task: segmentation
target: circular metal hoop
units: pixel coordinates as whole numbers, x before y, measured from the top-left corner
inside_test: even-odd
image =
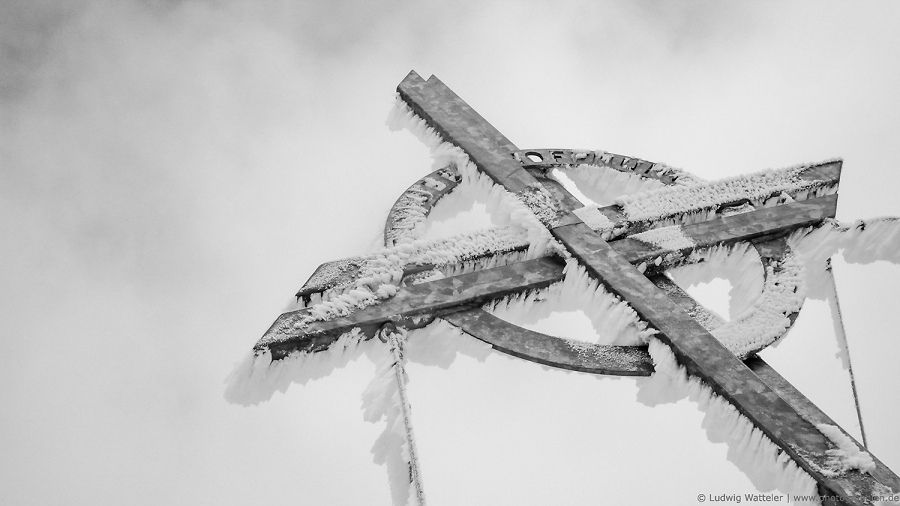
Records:
[[[473,308],[445,315],[444,319],[475,338],[487,343],[497,350],[523,359],[549,366],[588,373],[624,376],[649,376],[654,371],[646,346],[618,346],[594,344],[556,337],[526,329],[497,317],[480,308]],[[455,167],[449,166],[434,171],[414,183],[398,198],[388,215],[384,229],[384,243],[389,247],[401,242],[415,239],[437,202],[461,184],[461,177]],[[779,284],[779,280],[770,280],[769,276],[777,273],[790,252],[784,237],[753,244],[761,259],[765,278],[763,287]],[[543,155],[543,160],[532,165],[549,166],[565,166],[575,163],[610,168],[610,161],[598,156],[586,157],[576,160],[578,151],[573,150],[525,150],[512,154],[518,158],[534,154]],[[701,317],[710,312],[664,276],[657,276],[652,280],[691,315]],[[679,174],[674,174],[635,162],[633,168],[626,160],[620,163],[625,168],[616,170],[632,172],[636,177],[651,177],[667,185],[676,184]],[[750,350],[745,356],[752,356],[783,336],[794,323],[799,313],[798,309],[782,314],[790,324],[781,332]],[[612,162],[620,161],[613,157]]]

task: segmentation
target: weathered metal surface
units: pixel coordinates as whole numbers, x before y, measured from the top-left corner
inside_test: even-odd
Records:
[[[754,356],[745,361],[746,365],[762,380],[792,406],[804,418],[814,424],[827,424],[837,426],[839,425],[826,414],[760,357]],[[875,480],[897,492],[900,493],[900,478],[896,475],[879,460],[873,456],[876,468],[869,473]],[[860,489],[865,490],[867,486],[862,476],[857,473],[848,473],[849,480],[857,482]],[[855,442],[859,447],[864,447],[848,433],[841,429],[844,434]]]
[[[595,374],[626,376],[649,376],[653,371],[653,366],[646,346],[619,346],[594,344],[560,338],[528,330],[505,321],[479,308],[447,314],[443,318],[473,336],[491,345],[494,349],[533,362],[564,369]]]
[[[705,329],[711,332],[718,327],[717,323],[725,326],[730,323],[718,321],[712,313],[703,306],[698,303],[687,293],[665,275],[648,275],[648,279],[657,287],[665,292],[668,297],[679,306]],[[764,277],[764,287],[760,297],[768,296],[768,291],[772,288],[769,282],[769,276],[775,276],[775,283],[778,283],[778,274],[782,268],[782,264],[790,253],[786,237],[782,236],[778,238],[757,242],[753,244],[759,255]],[[769,340],[760,342],[757,346],[750,349],[740,357],[750,356],[764,349],[788,332],[795,322],[802,308],[802,304],[793,311],[782,311],[781,315],[788,320],[789,325],[776,335],[771,336]]]
[[[817,180],[824,181],[831,181],[835,184],[839,183],[842,167],[842,161],[838,160],[834,160],[812,166],[800,172],[799,176],[801,179],[813,181]]]
[[[349,258],[326,262],[318,266],[314,272],[295,295],[297,301],[303,301],[304,305],[309,305],[312,296],[340,286],[348,286],[358,278],[361,267],[366,260],[360,257]]]
[[[525,168],[539,168],[544,169],[568,165],[573,165],[577,163],[575,157],[575,150],[567,149],[528,149],[512,152],[513,156],[522,163]],[[594,159],[593,153],[591,153],[590,162]],[[586,161],[584,163],[590,163]]]
[[[549,356],[542,354],[541,349],[554,350],[565,345],[568,341],[551,336],[526,330],[498,319],[494,318],[490,325],[470,323],[471,328],[463,328],[468,332],[485,341],[495,345],[498,350],[529,360],[566,369],[603,374],[630,375],[648,373],[648,369],[638,365],[632,368],[632,363],[627,361],[630,351],[616,351],[615,347],[595,351],[592,355],[605,359],[613,359],[621,355],[621,362],[605,365],[602,361],[590,366],[572,359],[564,353],[560,355],[556,350]],[[786,248],[773,246],[773,240],[755,245],[759,251],[763,260],[769,259],[782,260]],[[492,341],[492,333],[483,330],[488,327],[496,329],[502,327],[502,335],[513,336],[518,332],[524,344],[518,346]],[[413,278],[418,274],[430,272],[435,266],[428,264],[407,266],[404,271],[404,281]],[[664,278],[651,278],[657,286],[666,291],[670,298],[676,297],[680,289],[672,283]],[[702,325],[707,314],[702,307],[687,309],[690,316],[698,320]],[[633,264],[646,261],[647,257],[643,255],[626,254],[625,258]],[[461,322],[474,322],[473,316],[465,318],[460,317]],[[786,316],[793,322],[796,317],[795,313]],[[626,241],[616,241],[610,244],[614,247]],[[578,352],[584,355],[588,350],[579,347]],[[370,322],[358,320],[358,324],[365,326]],[[339,267],[348,261],[333,262]],[[348,282],[355,280],[352,276],[347,276]],[[565,350],[571,351],[573,347],[569,346]],[[712,241],[701,245],[712,245]],[[834,197],[824,198],[833,201]],[[485,321],[493,319],[486,316]],[[784,241],[774,241],[780,244]],[[528,245],[522,245],[523,250]]]
[[[512,154],[527,168],[546,170],[558,167],[578,165],[590,165],[600,167],[604,167],[650,179],[655,179],[665,184],[673,184],[685,175],[665,165],[627,156],[604,152],[553,148],[555,149],[529,149],[516,151]]]
[[[692,374],[702,379],[750,420],[828,491],[832,491],[851,504],[868,504],[876,486],[875,479],[859,476],[859,472],[849,472],[842,476],[827,476],[821,471],[827,468],[826,453],[831,442],[808,421],[701,326],[585,224],[576,223],[553,228],[552,233],[587,270],[610,291],[629,303],[643,319],[659,331],[658,337],[671,346],[679,362]],[[435,129],[446,135],[446,139],[463,148],[478,168],[511,191],[519,192],[535,180],[520,167],[512,168],[506,156],[512,143],[496,141],[502,136],[447,88],[434,94],[416,74],[411,74],[398,89],[405,101]]]
[[[295,351],[315,352],[327,348],[342,334],[357,328],[370,338],[387,321],[402,321],[407,329],[420,326],[443,314],[479,306],[492,299],[499,298],[528,289],[542,289],[562,279],[564,265],[559,258],[547,257],[410,286],[401,289],[392,297],[377,304],[353,312],[348,316],[306,323],[310,310],[305,309],[282,314],[270,328],[254,348],[259,351],[269,349],[272,353],[273,360],[282,358]]]
[[[776,237],[796,229],[821,223],[825,218],[833,218],[836,212],[837,194],[828,196],[761,209],[736,215],[719,217],[713,220],[682,226],[680,231],[696,245],[674,251],[682,255],[694,249],[705,248],[720,244],[731,244],[736,242]],[[652,263],[657,258],[674,252],[667,249],[631,238],[625,238],[609,242],[610,246],[632,264],[647,263],[648,267],[647,274],[652,274],[661,270]],[[661,268],[667,268],[668,264],[661,264]]]

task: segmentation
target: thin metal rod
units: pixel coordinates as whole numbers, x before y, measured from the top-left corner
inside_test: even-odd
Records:
[[[383,336],[388,338],[394,362],[393,368],[398,387],[401,411],[404,423],[405,432],[409,455],[409,479],[415,492],[418,506],[426,506],[424,490],[422,482],[417,450],[411,420],[411,416],[406,389],[407,378],[404,367],[405,361],[403,354],[403,347],[407,333],[403,330],[394,328],[393,325],[386,325],[382,330]]]
[[[838,340],[845,350],[852,391],[860,428],[860,431],[864,446],[868,448],[868,445],[862,417],[858,393],[852,365],[846,331],[844,326],[842,312],[840,306],[836,285],[835,277],[833,272],[831,259],[829,258],[826,264],[826,271],[830,279],[831,293],[831,298],[836,319],[835,324],[835,328]]]

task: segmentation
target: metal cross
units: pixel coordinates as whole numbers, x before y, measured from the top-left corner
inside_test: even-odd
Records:
[[[628,303],[673,351],[679,363],[726,399],[818,482],[820,495],[841,498],[823,504],[872,504],[871,498],[887,490],[900,491],[900,478],[875,458],[876,469],[867,474],[853,470],[836,476],[826,472],[826,451],[835,446],[814,425],[834,422],[755,353],[770,343],[737,352],[724,347],[703,324],[703,308],[660,273],[696,249],[749,240],[758,251],[764,264],[777,268],[787,249],[784,237],[795,229],[816,225],[835,215],[841,162],[837,161],[795,169],[795,195],[788,195],[777,185],[755,199],[766,206],[750,207],[747,199],[710,205],[701,199],[690,212],[707,214],[705,219],[678,228],[691,244],[677,248],[639,239],[640,233],[659,226],[659,217],[644,220],[624,213],[619,205],[596,209],[608,226],[595,231],[573,212],[583,206],[556,180],[547,177],[548,170],[563,165],[594,164],[672,184],[684,176],[662,165],[624,156],[561,150],[520,150],[434,76],[425,81],[413,71],[397,86],[401,99],[446,141],[460,147],[480,171],[528,204],[535,195],[551,202],[549,218],[546,209],[531,204],[555,239],[606,289]],[[649,375],[654,371],[646,347],[587,345],[526,330],[504,321],[481,309],[484,303],[519,292],[546,287],[563,279],[563,262],[551,256],[455,275],[453,261],[438,256],[400,261],[399,289],[357,309],[344,307],[328,317],[315,317],[312,306],[357,286],[379,260],[373,257],[358,257],[321,265],[296,296],[301,309],[280,315],[254,349],[277,360],[297,352],[324,351],[344,333],[357,329],[367,337],[381,336],[383,327],[419,328],[440,317],[503,352],[546,365],[597,374]],[[408,189],[391,211],[385,230],[385,245],[401,253],[404,247],[394,243],[402,235],[409,212],[423,214],[460,182],[454,166],[434,171]],[[468,254],[468,262],[514,255],[528,248],[528,241],[508,228],[484,232],[486,247]],[[449,276],[429,281],[435,271]],[[665,216],[671,224],[684,216]],[[797,311],[783,315],[793,322]],[[376,277],[371,286],[373,292],[380,284]]]

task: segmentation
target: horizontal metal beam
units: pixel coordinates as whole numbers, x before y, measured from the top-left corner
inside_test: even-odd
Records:
[[[693,241],[695,245],[681,250],[682,253],[695,249],[767,237],[775,237],[799,228],[812,226],[822,222],[826,218],[833,218],[836,212],[837,194],[770,207],[735,215],[720,217],[713,220],[683,226],[679,229],[683,235]],[[650,261],[673,251],[631,237],[609,242],[610,246],[632,264]]]
[[[491,300],[529,289],[541,289],[563,279],[564,264],[558,257],[546,257],[401,288],[394,296],[375,305],[360,309],[347,316],[321,321],[314,321],[304,324],[310,313],[309,308],[281,314],[254,348],[259,351],[271,350],[273,361],[282,358],[295,351],[314,352],[326,349],[343,334],[357,328],[370,338],[384,323],[402,321],[407,328],[421,326],[444,314],[480,306]]]

